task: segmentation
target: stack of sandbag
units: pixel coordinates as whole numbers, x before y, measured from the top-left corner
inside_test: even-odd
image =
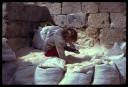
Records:
[[[17,58],[15,54],[9,46],[7,42],[7,39],[6,38],[2,38],[2,83],[5,84],[11,84],[11,80],[18,66],[18,63]]]
[[[39,85],[55,85],[59,84],[59,83],[63,77],[65,69],[64,65],[65,67],[65,60],[58,58],[48,58],[50,59],[46,60],[46,62],[42,63],[39,64],[36,68],[34,76],[34,84]]]
[[[63,79],[59,84],[60,85],[68,84],[69,85],[82,85],[91,84],[92,79],[95,65],[104,64],[102,63],[107,63],[111,60],[107,58],[102,57],[104,56],[94,55],[96,56],[89,61],[85,61],[80,63],[68,64],[66,66],[66,70],[67,68],[65,75]]]
[[[94,70],[95,74],[94,72],[94,78],[92,84],[95,85],[95,84],[100,85],[98,84],[103,85],[108,84],[106,85],[111,84],[120,84],[119,75],[119,73],[114,63],[112,62],[109,64],[105,64],[95,65],[95,72]]]

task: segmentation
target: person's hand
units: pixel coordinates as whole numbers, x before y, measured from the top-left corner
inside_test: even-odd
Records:
[[[77,50],[75,50],[74,53],[79,53],[77,54],[81,53]]]

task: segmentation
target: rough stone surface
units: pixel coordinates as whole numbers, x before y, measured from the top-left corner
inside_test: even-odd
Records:
[[[124,29],[113,29],[107,28],[103,28],[101,31],[100,35],[99,39],[100,37],[100,43],[102,43],[107,46],[108,45],[112,45],[116,42],[124,41],[122,40],[124,39],[126,34],[125,35]]]
[[[123,13],[110,13],[111,22],[110,27],[113,28],[126,28],[126,16],[123,15]]]
[[[7,7],[7,19],[10,20],[15,20],[30,21],[38,22],[41,21],[46,21],[46,16],[49,16],[47,15],[48,13],[48,9],[46,7],[42,7],[35,5],[31,4],[27,5],[22,3],[6,3],[8,4]]]
[[[109,27],[109,14],[107,13],[100,13],[96,14],[90,14],[88,18],[88,24],[90,27],[101,28],[105,28]]]
[[[56,24],[57,25],[61,27],[65,27],[67,25],[66,16],[67,15],[56,15],[55,17],[54,15],[54,20]]]
[[[8,21],[7,25],[7,27],[5,23],[5,27],[3,29],[4,32],[5,30],[4,37],[9,38],[22,37],[28,37],[29,34],[32,29],[34,29],[34,25],[36,25],[36,23],[30,22],[16,21]]]
[[[2,23],[2,36],[6,36],[5,35],[7,31],[6,29],[7,27],[7,20],[4,20],[3,18]]]
[[[43,7],[47,7],[51,15],[52,14],[61,14],[61,3],[37,3],[38,5]]]
[[[8,44],[11,48],[16,54],[17,56],[17,52],[19,51],[19,49],[27,45],[26,42],[27,41],[29,41],[25,38],[10,38],[12,39],[8,39]]]
[[[6,3],[3,3],[2,6],[2,17],[5,18],[6,13],[7,15],[6,7]]]
[[[72,14],[68,14],[67,17],[67,26],[70,27],[79,28],[85,26],[86,20],[86,14],[82,13],[74,14],[73,12]]]
[[[98,13],[98,4],[94,2],[83,2],[82,5],[82,12],[85,13]]]
[[[22,2],[22,3],[30,5],[28,4],[36,4],[36,2]]]
[[[100,12],[113,12],[111,13],[116,12],[123,12],[123,11],[127,9],[125,9],[126,7],[126,3],[124,2],[101,2],[100,6],[99,7]]]
[[[77,13],[81,12],[81,2],[63,2],[62,5],[62,14],[68,14],[73,13]]]
[[[114,41],[119,41],[124,38],[126,39],[126,32],[122,31],[126,29],[126,3],[124,2],[19,2],[6,2],[8,3],[3,3],[2,10],[2,37],[6,37],[7,39],[20,38],[24,38],[28,39],[33,37],[32,34],[33,29],[37,29],[39,25],[40,26],[44,26],[46,22],[49,22],[55,25],[66,28],[67,27],[72,27],[77,29],[75,30],[78,30],[82,28],[86,31],[81,31],[83,32],[79,38],[78,43],[83,43],[86,45],[93,46],[95,42],[93,41],[95,40],[99,40],[99,41],[107,46],[113,46]],[[125,33],[123,35],[121,32]],[[102,30],[102,32],[99,31]]]

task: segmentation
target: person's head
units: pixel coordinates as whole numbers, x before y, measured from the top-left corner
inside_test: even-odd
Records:
[[[62,35],[63,39],[67,42],[76,42],[77,40],[77,34],[76,30],[75,30],[71,28],[67,28],[62,30]]]

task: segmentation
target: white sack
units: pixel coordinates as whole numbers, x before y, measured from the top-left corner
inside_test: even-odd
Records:
[[[122,57],[122,58],[118,60],[114,60],[114,62],[116,65],[119,71],[120,75],[120,80],[121,84],[127,83],[126,82],[126,57]]]
[[[101,85],[110,84],[120,84],[119,79],[119,73],[117,69],[118,68],[116,68],[114,63],[110,64],[105,64],[97,65],[96,64],[95,69],[94,73],[95,71],[94,75],[94,79],[92,84],[103,84]]]
[[[2,61],[13,61],[17,59],[15,54],[12,50],[7,43],[7,39],[6,38],[2,38]]]
[[[69,72],[65,73],[65,75],[61,82],[60,81],[59,85],[83,85],[90,84],[93,74],[93,68],[89,68],[91,69],[86,69],[83,73],[75,72]]]
[[[116,43],[115,43],[113,47],[110,49],[106,55],[106,57],[107,55],[109,59],[110,58],[112,60],[120,59],[120,57],[123,57],[125,53],[124,52],[122,48]]]
[[[64,71],[65,66],[64,68],[66,61],[60,58],[52,57],[48,59],[43,63],[40,63],[39,66],[42,67],[55,67],[62,68]]]
[[[33,78],[36,67],[36,65],[34,65],[29,62],[27,62],[20,64],[20,65],[16,71],[16,72],[13,79],[13,84],[14,84],[27,85],[25,84],[29,85],[33,84]]]
[[[8,62],[4,62],[2,65],[2,83],[5,84],[12,84],[8,82],[12,81],[11,80],[11,79],[13,76],[15,72],[18,67],[18,62],[16,61],[10,61]]]
[[[122,42],[120,46],[120,47],[124,52],[125,54],[126,50],[126,42]]]
[[[36,69],[34,76],[34,84],[39,85],[55,85],[59,84],[59,83],[63,76],[64,71],[60,68],[53,68],[55,67],[49,68],[43,68],[38,66]]]

